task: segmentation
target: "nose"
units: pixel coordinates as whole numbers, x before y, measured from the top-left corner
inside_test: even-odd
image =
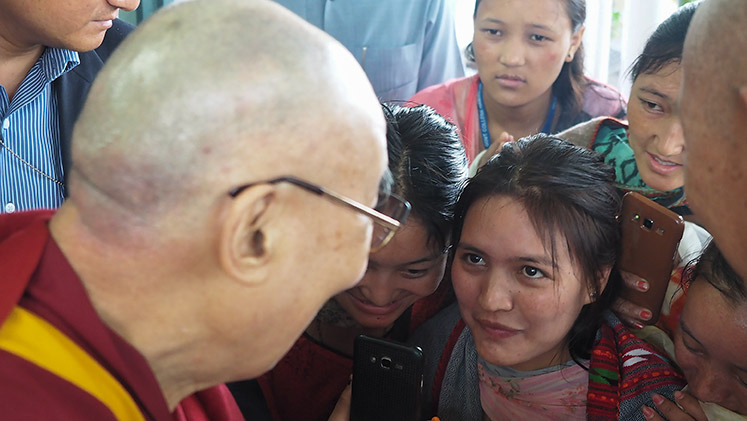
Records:
[[[707,366],[699,368],[697,375],[688,377],[688,388],[691,394],[703,402],[711,402],[723,405],[729,398],[731,394],[726,379],[727,373],[720,373],[719,371]]]
[[[672,117],[669,125],[663,135],[659,138],[658,151],[662,156],[669,157],[679,156],[685,151],[685,141],[680,120],[676,117]]]
[[[507,283],[503,282],[500,275],[491,275],[490,279],[485,284],[481,289],[479,299],[479,304],[484,310],[489,312],[504,311],[510,311],[513,307],[513,293]]]
[[[514,37],[509,37],[503,44],[499,59],[500,63],[508,67],[514,67],[524,65],[524,46],[522,42]]]
[[[395,288],[392,287],[391,276],[390,272],[382,270],[369,269],[359,283],[358,287],[365,298],[376,306],[385,306],[391,303],[395,297]]]
[[[140,0],[108,0],[109,4],[114,7],[126,11],[131,11],[136,9],[140,5]]]

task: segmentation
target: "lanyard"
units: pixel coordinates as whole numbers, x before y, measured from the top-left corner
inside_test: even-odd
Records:
[[[492,143],[488,127],[487,115],[485,110],[483,98],[483,85],[481,81],[479,81],[478,86],[477,105],[478,107],[479,121],[484,149],[488,149]],[[549,134],[551,130],[554,119],[557,101],[557,99],[553,94],[551,104],[545,121],[542,128],[541,132]]]

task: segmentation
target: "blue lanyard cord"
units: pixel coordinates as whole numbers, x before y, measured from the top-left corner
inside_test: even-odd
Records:
[[[478,90],[477,101],[479,120],[484,149],[488,149],[492,144],[488,126],[488,121],[483,98],[483,85],[480,80],[478,83]],[[555,114],[557,102],[557,98],[553,94],[551,104],[545,121],[542,128],[541,132],[550,134]]]

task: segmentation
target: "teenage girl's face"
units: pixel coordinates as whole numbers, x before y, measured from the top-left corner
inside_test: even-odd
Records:
[[[482,0],[477,10],[474,22],[473,45],[475,60],[484,89],[486,101],[491,100],[508,107],[518,107],[542,98],[549,93],[565,62],[570,62],[581,42],[583,30],[579,30],[573,33],[570,20],[565,9],[565,0]]]
[[[675,335],[675,350],[676,358],[687,379],[689,392],[702,402],[712,402],[743,415],[747,415],[747,327],[747,304],[743,303],[735,307],[729,303],[719,291],[702,278],[697,278],[692,284],[687,294],[687,299]]]
[[[357,286],[334,297],[340,306],[364,328],[389,328],[416,301],[432,294],[437,288],[444,274],[447,254],[428,241],[428,234],[424,225],[416,218],[410,217],[388,244],[380,250],[370,255],[368,267],[365,274]]]
[[[628,109],[629,128],[628,132],[629,142],[634,152],[637,167],[644,182],[655,190],[668,191],[684,185],[684,172],[683,167],[685,147],[685,142],[679,118],[676,112],[675,105],[682,79],[681,65],[677,63],[670,63],[654,73],[639,75],[633,84]]]
[[[462,316],[472,333],[478,354],[489,363],[525,371],[538,369],[570,361],[566,337],[584,305],[590,302],[589,291],[584,281],[579,277],[580,269],[570,258],[563,236],[556,235],[556,265],[554,269],[550,249],[538,235],[524,207],[512,198],[503,196],[494,196],[478,200],[470,206],[465,219],[460,241],[456,247],[452,270],[452,279]]]

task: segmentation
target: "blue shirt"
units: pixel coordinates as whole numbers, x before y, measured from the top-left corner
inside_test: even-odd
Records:
[[[421,89],[464,75],[462,58],[456,38],[455,23],[455,0],[275,0],[280,4],[337,39],[353,54],[364,69],[379,99],[383,101],[406,101]]]
[[[29,71],[10,102],[6,88],[0,85],[0,138],[3,143],[0,147],[0,213],[39,208],[58,208],[64,200],[63,173],[61,153],[57,98],[52,89],[52,81],[79,64],[78,52],[47,47],[38,60]]]

